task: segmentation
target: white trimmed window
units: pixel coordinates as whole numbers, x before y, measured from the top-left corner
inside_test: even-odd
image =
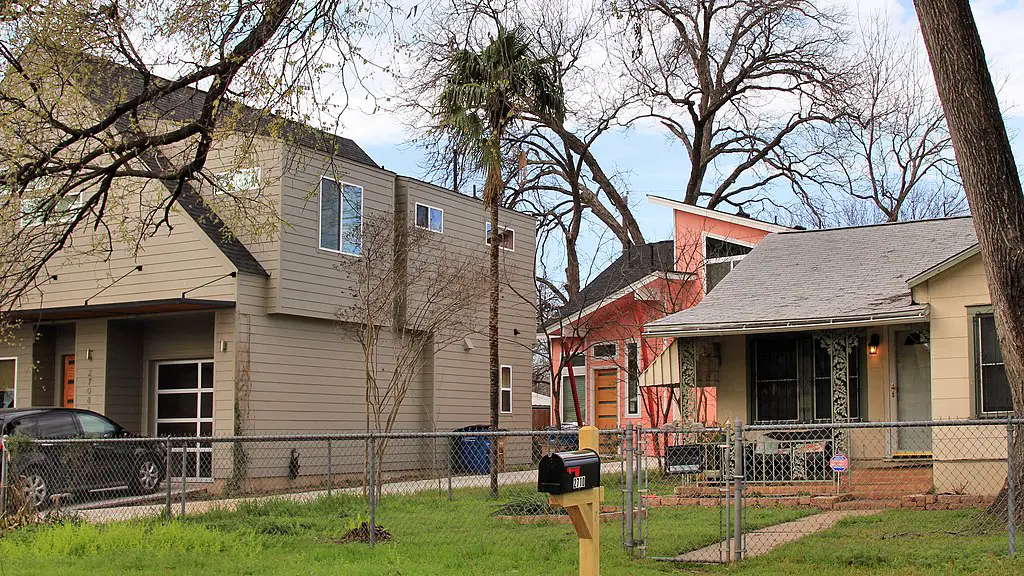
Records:
[[[45,216],[49,222],[69,222],[74,219],[76,213],[82,204],[83,193],[80,191],[67,194],[57,201],[51,196],[44,195],[37,198],[22,198],[21,203],[21,226],[33,226],[42,224]],[[47,205],[56,201],[56,205],[51,208]]]
[[[215,194],[219,194],[228,193],[232,194],[259,189],[261,182],[261,167],[251,167],[229,172],[219,173],[215,175],[216,185]]]
[[[704,256],[704,284],[705,294],[709,293],[752,249],[752,246],[719,238],[709,235],[705,235],[703,248]]]
[[[442,209],[423,204],[415,203],[415,223],[416,227],[439,233],[443,233],[443,222],[444,214]]]
[[[515,247],[515,235],[513,229],[498,225],[499,248],[510,251],[514,251]],[[485,243],[490,246],[491,240],[491,223],[487,221],[485,229]]]
[[[17,377],[17,358],[2,358],[0,361],[0,408],[13,408],[15,404]]]
[[[321,180],[320,191],[320,218],[319,247],[324,250],[352,255],[361,255],[361,243],[363,199],[363,187],[336,181],[326,177]]]
[[[562,370],[559,389],[559,406],[562,423],[578,423],[571,388],[571,384],[574,379],[581,412],[585,420],[587,416],[587,368],[585,355],[580,353],[572,356],[566,367]],[[572,370],[572,378],[568,375],[568,370]]]
[[[503,365],[500,369],[499,411],[504,414],[512,414],[512,366],[508,365]]]
[[[608,360],[615,360],[617,356],[617,347],[615,343],[603,343],[599,344],[594,344],[592,348],[592,354],[595,359]]]
[[[641,409],[639,385],[640,376],[638,350],[638,345],[634,342],[628,342],[626,345],[626,359],[627,373],[626,396],[626,417],[639,417],[641,414]]]

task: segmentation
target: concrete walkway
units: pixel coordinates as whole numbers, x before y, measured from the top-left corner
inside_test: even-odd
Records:
[[[214,510],[234,510],[240,503],[279,500],[302,502],[312,501],[327,496],[327,490],[312,491],[226,499],[186,500],[186,514],[200,514]],[[103,523],[163,515],[166,509],[162,499],[159,503],[136,505],[126,502],[100,507],[80,508],[76,511],[88,522]],[[406,495],[447,489],[447,477],[385,483],[381,490],[383,496]],[[536,491],[537,469],[498,473],[498,486],[529,485]],[[490,487],[490,475],[452,476],[452,489]],[[617,474],[621,472],[621,462],[607,462],[602,465],[602,474]],[[180,489],[172,495],[172,514],[177,515],[181,514]],[[333,494],[361,495],[361,487],[333,489]],[[187,493],[192,493],[191,486]]]
[[[771,526],[745,534],[745,544],[744,559],[764,555],[782,545],[833,527],[841,520],[848,517],[874,515],[882,510],[842,510],[824,512],[796,520]],[[716,563],[728,560],[727,540],[677,556],[674,560],[683,563]]]

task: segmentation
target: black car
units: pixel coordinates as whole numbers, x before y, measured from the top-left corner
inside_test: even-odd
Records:
[[[58,408],[0,409],[0,429],[3,433],[4,449],[10,451],[7,474],[12,483],[19,482],[25,495],[38,507],[49,506],[52,495],[69,493],[76,495],[93,491],[126,488],[137,494],[155,493],[165,476],[163,446],[145,441],[104,442],[100,440],[120,438],[127,439],[136,437],[104,416],[87,410]],[[98,441],[73,443],[46,441],[63,439],[93,439]]]

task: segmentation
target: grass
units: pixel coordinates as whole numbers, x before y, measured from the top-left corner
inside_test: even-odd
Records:
[[[367,518],[366,505],[357,498],[339,497],[306,503],[275,501],[245,504],[233,512],[218,511],[169,523],[149,520],[98,526],[80,524],[18,530],[0,539],[0,574],[97,575],[172,574],[247,575],[472,575],[483,574],[576,575],[576,542],[569,525],[519,525],[490,516],[502,504],[485,498],[480,490],[459,490],[451,503],[434,494],[385,498],[378,510],[378,520],[395,538],[373,549],[362,544],[335,544],[350,529]],[[706,574],[827,576],[831,575],[887,574],[903,576],[961,574],[998,575],[1023,573],[1024,564],[1005,557],[1006,537],[1002,532],[967,536],[945,532],[959,519],[954,512],[891,512],[876,516],[847,519],[834,529],[783,547],[764,558],[753,559],[734,567],[698,567],[628,559],[620,547],[620,523],[603,524],[602,573],[607,575]],[[654,509],[649,524],[651,553],[672,554],[718,541],[718,508]],[[746,520],[751,529],[793,519],[806,512],[794,510],[748,508]]]

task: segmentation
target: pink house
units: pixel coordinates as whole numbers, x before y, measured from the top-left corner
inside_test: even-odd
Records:
[[[552,423],[577,424],[579,419],[603,429],[617,428],[629,422],[649,428],[681,419],[678,402],[679,360],[671,338],[643,338],[643,325],[696,305],[767,234],[788,229],[775,224],[754,220],[742,214],[729,214],[685,204],[657,196],[647,196],[652,203],[672,209],[675,239],[631,247],[592,280],[544,326],[537,336],[549,346],[553,374],[551,418]],[[693,396],[693,413],[688,417],[711,425],[716,417],[715,388],[698,387]],[[710,363],[702,369],[717,370]],[[577,392],[575,400],[572,393],[573,383]]]

